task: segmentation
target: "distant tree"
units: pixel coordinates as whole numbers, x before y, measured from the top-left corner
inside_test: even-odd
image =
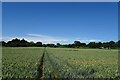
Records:
[[[42,42],[36,42],[36,46],[41,47],[42,47]]]
[[[74,41],[74,46],[78,48],[78,47],[82,46],[81,45],[80,41]]]
[[[2,41],[0,41],[0,46],[2,46]]]
[[[120,47],[120,40],[118,40],[118,42],[116,44],[119,49]]]
[[[29,44],[26,40],[22,39],[20,42],[20,46],[23,47],[28,47],[29,45]]]
[[[110,48],[109,42],[103,42],[103,47],[106,48]]]
[[[80,43],[81,45],[81,47],[86,47],[87,46],[86,43]]]
[[[47,47],[56,47],[55,44],[47,44]]]
[[[4,46],[2,44],[2,41],[0,41],[0,46]]]
[[[66,48],[70,47],[66,44],[64,44],[62,45],[63,49],[65,47]]]
[[[47,45],[45,44],[41,45],[44,47],[47,47]]]
[[[31,46],[31,47],[35,46],[35,44],[32,40],[30,43],[29,41],[29,46]]]
[[[74,48],[75,47],[74,44],[68,44],[67,47],[70,48]]]
[[[6,42],[4,41],[0,41],[0,46],[6,46]]]
[[[20,45],[20,39],[16,39],[18,38],[11,40],[13,41],[8,41],[7,46],[14,47],[19,47]]]
[[[109,43],[109,47],[112,48],[116,48],[116,43],[114,41],[110,41]]]
[[[79,41],[74,41],[74,43],[72,44],[63,44],[65,45],[58,43],[56,45],[54,44],[42,44],[42,42],[38,42],[34,43],[33,41],[29,42],[24,39],[21,40],[16,38],[15,39],[11,39],[13,40],[7,42],[1,41],[0,40],[0,45],[8,47],[25,47],[32,46],[30,47],[34,46],[38,46],[42,47],[40,46],[45,47],[60,47],[75,48],[83,47],[96,48],[102,48],[100,47],[107,48],[115,48],[119,47],[120,49],[120,40],[116,42],[112,41],[106,42],[101,43],[103,42],[90,42],[89,44],[83,43],[82,43]]]
[[[90,42],[88,45],[89,48],[97,48],[97,46],[95,42]]]
[[[98,42],[98,44],[97,42],[98,48],[104,47],[103,46],[102,42]]]
[[[59,43],[57,43],[56,46],[59,47],[62,45]]]

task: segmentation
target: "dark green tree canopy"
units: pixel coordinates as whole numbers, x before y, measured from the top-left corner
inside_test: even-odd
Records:
[[[84,43],[82,43],[79,41],[74,41],[74,43],[72,44],[63,44],[57,43],[56,45],[54,44],[42,44],[42,42],[38,42],[34,43],[33,41],[29,42],[24,39],[21,40],[16,38],[15,39],[11,39],[13,40],[7,42],[3,41],[0,42],[0,45],[8,47],[61,47],[74,48],[78,48],[82,47],[86,48],[84,47],[89,48],[101,48],[99,49],[104,48],[120,48],[120,40],[116,41],[118,42],[113,41],[105,42],[101,43],[103,42],[89,42],[88,44]]]

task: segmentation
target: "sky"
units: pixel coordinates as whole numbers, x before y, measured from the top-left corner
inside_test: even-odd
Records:
[[[11,3],[5,2],[2,5],[2,18],[3,24],[2,30],[3,40],[6,41],[16,38],[22,39],[23,38],[29,41],[33,41],[35,42],[40,41],[44,43],[58,43],[58,42],[63,44],[72,43],[76,40],[87,43],[89,42],[96,41],[94,42],[105,41],[109,41],[113,40],[117,41],[118,39],[118,4],[114,2],[70,2],[36,2],[15,2]]]
[[[119,0],[2,0],[2,2],[119,2]]]

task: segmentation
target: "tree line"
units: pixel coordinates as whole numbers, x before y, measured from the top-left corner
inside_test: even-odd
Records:
[[[35,42],[29,42],[24,39],[21,40],[16,38],[17,39],[12,39],[12,40],[7,42],[3,41],[0,42],[0,46],[1,45],[4,47],[59,47],[74,48],[99,48],[103,49],[101,48],[111,49],[120,48],[120,40],[116,41],[118,42],[113,41],[105,42],[89,42],[88,44],[84,43],[82,43],[79,41],[75,41],[71,44],[59,44],[61,43],[53,44],[43,44],[42,42],[38,42],[34,43]]]

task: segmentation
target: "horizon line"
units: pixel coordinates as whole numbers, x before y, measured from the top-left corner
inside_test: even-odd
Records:
[[[118,39],[117,41],[115,40],[102,41],[93,41],[85,42],[81,42],[82,40],[81,41],[79,40],[74,40],[73,43],[72,43],[73,45],[74,41],[80,41],[80,42],[80,43],[84,43],[89,44],[91,42],[99,43],[99,42],[103,43],[112,41],[117,42],[120,40]],[[32,42],[37,43],[35,42],[37,41],[29,41],[27,39],[23,38],[20,38],[22,39],[15,37],[17,38],[13,38],[13,39],[5,41],[5,40],[1,40],[0,42],[4,41],[4,42],[8,42],[13,40],[14,39],[16,39],[23,40],[23,39],[28,42]],[[43,42],[42,41],[38,41],[37,42],[40,42],[41,42],[44,44],[58,44],[56,43],[65,44],[71,44],[71,42],[69,43],[62,43],[58,42],[54,43],[43,43],[44,41]]]

